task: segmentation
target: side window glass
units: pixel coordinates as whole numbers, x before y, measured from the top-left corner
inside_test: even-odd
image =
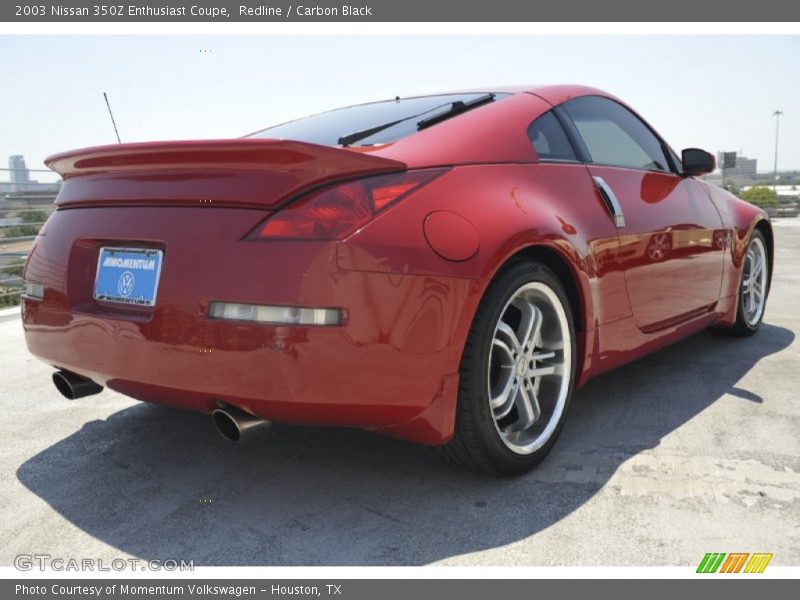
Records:
[[[528,135],[541,161],[542,160],[577,161],[576,157],[566,134],[557,117],[550,111],[535,120],[528,128]]]
[[[588,96],[570,100],[564,105],[589,152],[592,162],[603,164],[670,172],[670,167],[659,140],[645,124],[625,107],[609,99],[595,96]]]

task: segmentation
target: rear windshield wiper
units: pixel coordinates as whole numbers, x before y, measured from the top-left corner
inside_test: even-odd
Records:
[[[341,136],[338,140],[338,144],[342,146],[349,146],[401,123],[418,118],[429,113],[445,108],[448,109],[440,114],[417,122],[417,129],[419,130],[437,123],[441,121],[481,105],[494,100],[496,94],[487,94],[469,102],[458,101],[445,103],[416,114],[370,128],[358,131]]]
[[[468,102],[458,101],[450,103],[450,108],[446,111],[436,115],[420,120],[417,124],[417,129],[421,130],[439,123],[445,120],[463,113],[483,105],[495,101],[495,93],[489,93],[474,99]]]
[[[342,146],[348,146],[381,132],[403,122],[411,120],[422,116],[431,112],[448,106],[453,103],[449,102],[434,107],[413,115],[409,116],[390,122],[366,129],[357,131],[343,136],[338,139],[338,144]]]

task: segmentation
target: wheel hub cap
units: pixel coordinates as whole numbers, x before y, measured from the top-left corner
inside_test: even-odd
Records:
[[[517,378],[523,378],[527,373],[527,362],[524,356],[518,359],[516,367],[516,372]]]

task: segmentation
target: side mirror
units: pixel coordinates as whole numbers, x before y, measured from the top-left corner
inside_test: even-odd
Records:
[[[716,162],[714,156],[706,151],[696,148],[688,148],[682,150],[681,158],[682,162],[683,174],[690,176],[697,176],[710,173],[716,168]]]

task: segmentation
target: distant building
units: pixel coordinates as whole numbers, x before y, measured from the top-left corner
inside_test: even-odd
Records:
[[[740,155],[736,152],[718,152],[718,164],[720,168],[722,180],[727,183],[732,183],[738,186],[742,186],[754,183],[756,181],[757,165],[757,159],[751,159]]]
[[[0,193],[57,193],[60,188],[61,182],[43,183],[31,179],[29,170],[22,155],[11,155],[8,160],[9,178],[9,182],[0,182]]]
[[[20,189],[24,189],[26,186],[25,184],[31,183],[30,172],[26,166],[23,155],[11,155],[8,160],[10,181],[12,185],[12,191],[16,191]]]

